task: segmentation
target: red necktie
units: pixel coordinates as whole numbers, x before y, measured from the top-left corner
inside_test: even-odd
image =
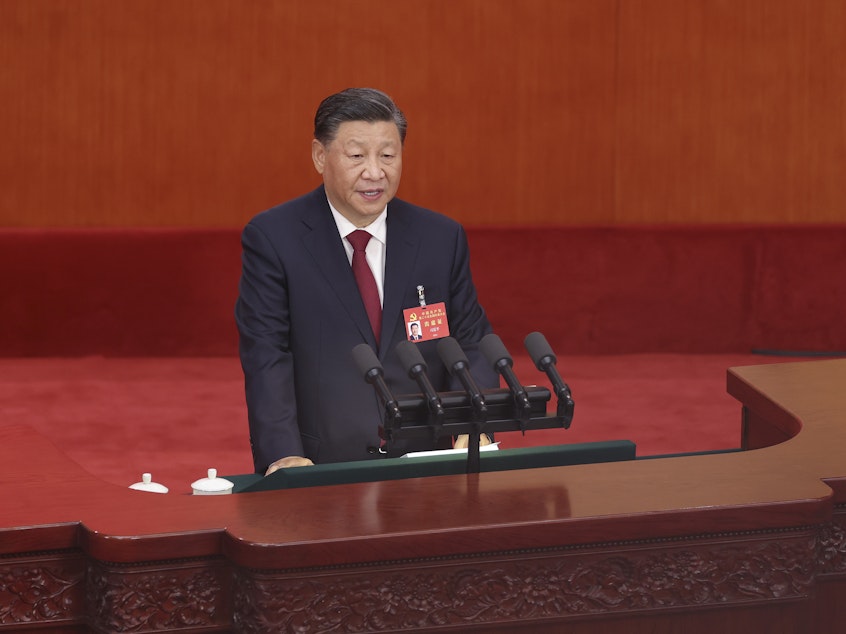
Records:
[[[375,279],[366,259],[365,248],[371,237],[371,233],[361,230],[356,230],[345,237],[353,247],[352,268],[377,344],[380,338],[382,315],[382,308]]]

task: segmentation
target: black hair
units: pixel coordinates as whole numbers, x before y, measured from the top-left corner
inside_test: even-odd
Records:
[[[395,123],[399,131],[401,142],[404,143],[407,127],[407,122],[405,116],[388,95],[381,91],[371,88],[350,88],[325,98],[318,107],[314,123],[314,136],[321,144],[326,145],[334,140],[341,123],[353,121],[363,121],[373,123],[383,121],[391,121]]]

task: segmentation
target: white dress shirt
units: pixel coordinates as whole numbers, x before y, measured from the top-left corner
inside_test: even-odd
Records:
[[[386,235],[387,229],[386,224],[387,206],[372,223],[361,229],[372,235],[365,249],[366,259],[375,279],[381,304],[384,302],[384,278],[386,247]],[[353,248],[345,237],[359,228],[338,212],[329,202],[329,204],[340,236],[347,254],[348,261],[352,264]]]

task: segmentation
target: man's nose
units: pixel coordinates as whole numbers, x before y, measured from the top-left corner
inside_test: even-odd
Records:
[[[377,156],[372,156],[367,158],[365,164],[364,177],[373,180],[378,180],[382,178],[384,172]]]

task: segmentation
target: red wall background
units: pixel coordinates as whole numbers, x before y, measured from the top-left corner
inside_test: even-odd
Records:
[[[353,85],[373,85],[390,92],[411,119],[401,197],[446,212],[469,225],[595,225],[747,223],[842,223],[846,219],[846,4],[841,0],[373,0],[368,3],[218,0],[2,0],[0,14],[0,227],[154,226],[238,227],[257,211],[305,191],[318,182],[308,156],[312,113],[323,95]]]

